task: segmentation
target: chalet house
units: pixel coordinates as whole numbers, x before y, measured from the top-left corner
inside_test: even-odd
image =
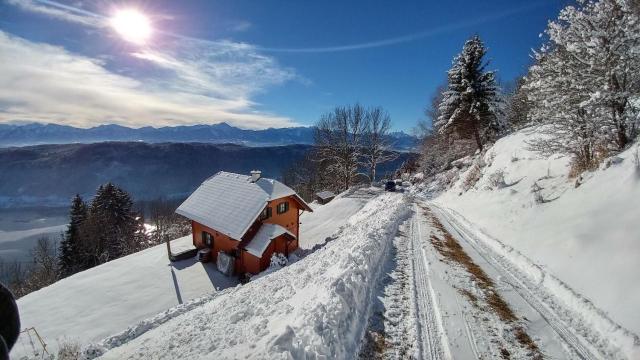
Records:
[[[175,211],[191,220],[192,228],[193,244],[197,249],[210,248],[212,260],[216,261],[220,253],[227,255],[232,259],[235,273],[257,273],[269,267],[271,257],[274,252],[282,253],[286,256],[299,247],[299,216],[304,211],[312,211],[308,204],[290,188],[278,181],[261,177],[261,171],[252,171],[250,176],[226,172],[219,172],[202,183]]]

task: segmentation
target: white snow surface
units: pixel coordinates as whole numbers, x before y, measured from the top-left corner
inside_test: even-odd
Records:
[[[527,150],[526,142],[534,136],[529,128],[501,139],[486,152],[480,178],[473,188],[465,192],[462,185],[467,173],[462,174],[452,188],[434,198],[434,202],[466,220],[498,251],[511,258],[518,266],[563,300],[567,306],[579,312],[591,326],[613,337],[620,332],[632,338],[640,334],[640,248],[640,172],[633,158],[639,144],[606,162],[600,169],[582,175],[581,186],[575,187],[576,180],[568,178],[569,158],[556,155],[547,158]],[[540,192],[545,202],[537,203],[531,190],[535,183],[542,188]],[[503,172],[506,185],[495,181],[499,170]],[[632,332],[614,330],[616,322]],[[608,316],[614,323],[605,320]]]
[[[337,238],[297,262],[242,286],[225,290],[222,294],[208,299],[199,306],[167,319],[161,315],[156,318],[157,326],[145,322],[149,330],[141,334],[134,331],[126,332],[114,342],[120,345],[103,354],[104,359],[176,358],[203,359],[252,358],[278,359],[325,358],[339,359],[350,358],[357,352],[366,324],[376,280],[380,269],[379,263],[386,254],[399,225],[409,210],[400,194],[382,194],[371,200],[358,212],[347,220]],[[97,346],[98,352],[110,349],[108,340]],[[136,333],[129,339],[125,338],[127,333]]]
[[[361,188],[350,190],[337,195],[332,201],[324,205],[314,202],[309,205],[313,208],[313,213],[304,212],[300,217],[300,235],[299,246],[304,249],[311,249],[315,246],[319,246],[323,244],[328,240],[347,223],[348,219],[359,211],[368,201],[379,193],[381,189],[375,188]]]
[[[58,341],[69,340],[84,344],[98,341],[143,320],[175,306],[181,302],[236,285],[235,280],[226,277],[217,271],[212,263],[202,264],[193,259],[176,262],[172,266],[167,256],[166,245],[162,244],[76,274],[23,297],[17,301],[21,319],[21,328],[34,327],[47,343],[49,350],[55,352],[58,346]],[[172,251],[190,247],[192,240],[191,235],[172,241]],[[19,358],[30,350],[21,343],[28,344],[27,339],[23,339],[12,349],[12,358]]]

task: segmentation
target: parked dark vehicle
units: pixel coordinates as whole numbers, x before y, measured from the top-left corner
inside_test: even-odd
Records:
[[[393,181],[387,181],[385,185],[385,191],[388,191],[395,192],[396,188],[396,183]]]

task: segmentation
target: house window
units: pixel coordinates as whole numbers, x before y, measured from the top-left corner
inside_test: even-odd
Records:
[[[289,208],[289,206],[288,202],[281,202],[283,203],[279,203],[277,207],[277,212],[278,214],[282,214],[287,212]]]
[[[205,231],[203,231],[202,234],[202,240],[204,244],[208,247],[211,247],[213,243],[213,235]]]
[[[272,215],[272,211],[271,207],[266,207],[262,212],[260,216],[260,220],[265,220],[271,217]]]

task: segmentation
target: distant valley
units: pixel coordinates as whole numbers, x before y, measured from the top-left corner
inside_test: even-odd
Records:
[[[296,161],[302,159],[312,147],[311,145],[295,145],[260,147],[249,147],[231,144],[179,143],[102,142],[91,144],[76,144],[42,145],[0,149],[0,207],[51,206],[66,206],[73,195],[78,193],[84,196],[91,196],[99,185],[111,181],[130,192],[136,200],[148,200],[158,198],[184,198],[206,178],[221,170],[243,173],[256,169],[262,170],[265,177],[280,178],[284,170]],[[384,175],[386,171],[395,170],[409,155],[403,152],[397,160],[380,166],[378,173]]]

